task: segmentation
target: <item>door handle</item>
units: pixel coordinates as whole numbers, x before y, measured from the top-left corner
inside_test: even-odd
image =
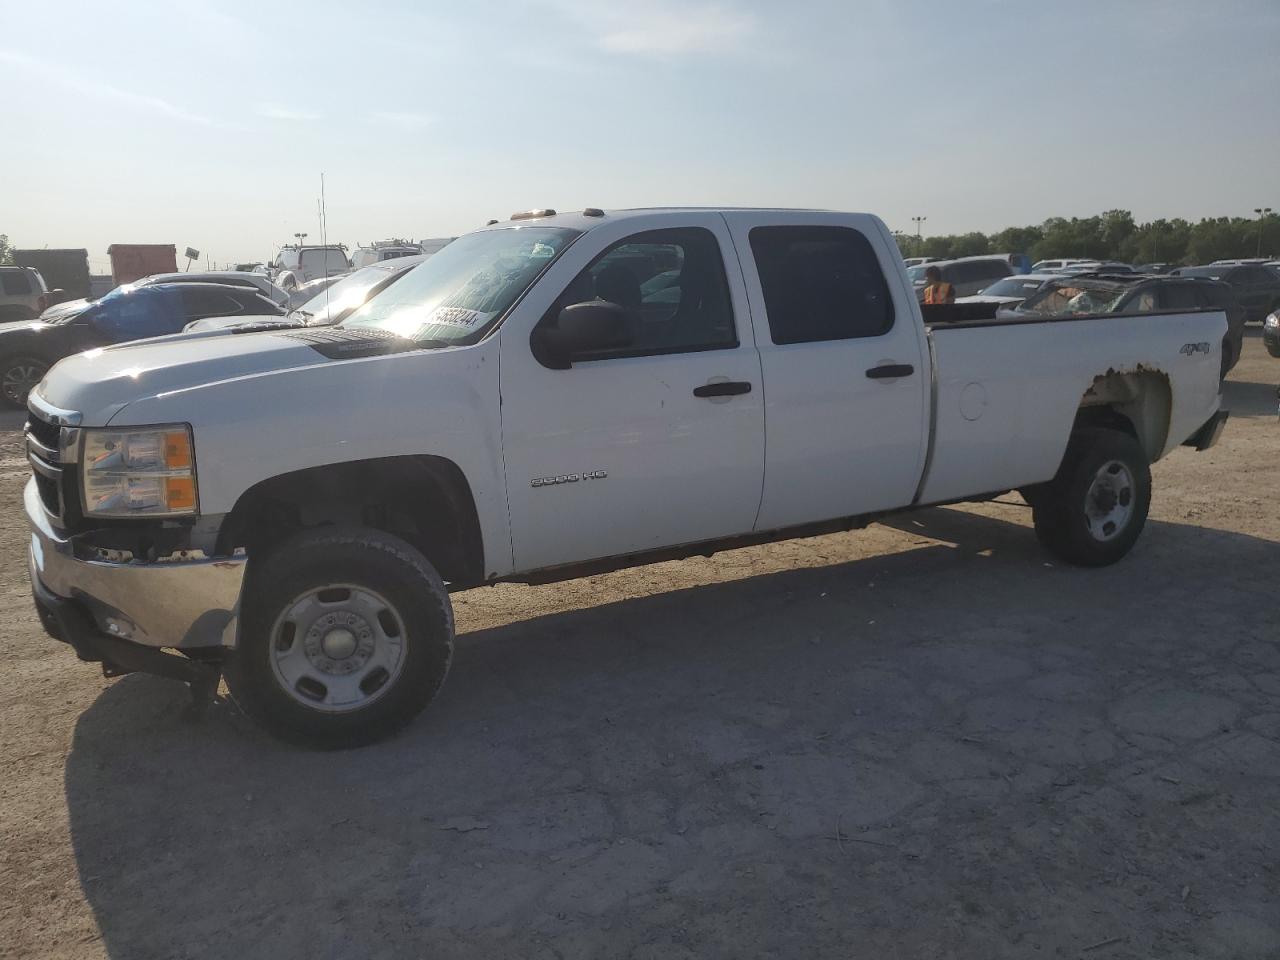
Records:
[[[719,381],[698,386],[693,389],[693,396],[701,398],[727,397],[745,394],[751,392],[752,386],[750,382],[742,381]]]
[[[914,367],[910,364],[884,364],[866,370],[866,377],[873,379],[886,379],[906,377],[914,374]]]

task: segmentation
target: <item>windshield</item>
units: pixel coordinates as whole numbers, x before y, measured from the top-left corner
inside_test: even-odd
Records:
[[[304,249],[301,254],[301,264],[304,269],[312,272],[317,275],[346,272],[350,266],[344,252],[338,249]]]
[[[364,305],[341,323],[345,327],[373,327],[416,340],[436,340],[459,343],[477,337],[518,298],[579,233],[575,230],[547,227],[520,227],[476,232],[456,240]]]
[[[1118,303],[1131,288],[1123,285],[1072,281],[1059,281],[1048,284],[1040,293],[1027,298],[1020,310],[1046,316],[1085,315],[1111,312]]]
[[[912,268],[908,270],[909,279],[913,282],[924,281],[926,278],[925,274],[927,269],[923,264]]]
[[[363,304],[374,287],[395,276],[398,272],[377,264],[356,271],[325,287],[290,313],[313,325],[334,323],[343,316]]]
[[[1178,275],[1186,277],[1206,277],[1217,279],[1221,277],[1226,272],[1228,268],[1223,266],[1207,266],[1203,267],[1197,267],[1183,268],[1178,271]]]
[[[1014,297],[1028,297],[1039,289],[1044,281],[1028,279],[1016,276],[1002,279],[989,286],[981,291],[982,295],[989,296]]]

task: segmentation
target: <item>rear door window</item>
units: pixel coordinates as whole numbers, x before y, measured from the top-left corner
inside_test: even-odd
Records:
[[[340,273],[346,271],[349,267],[346,257],[340,250],[315,249],[302,251],[302,264],[303,269],[318,276],[328,274]]]
[[[5,270],[0,272],[0,287],[5,295],[18,296],[29,294],[31,289],[26,272],[22,270]]]
[[[974,280],[993,280],[1011,275],[1013,270],[1005,261],[990,260],[992,261],[977,261],[972,265],[976,268]]]
[[[181,292],[186,315],[193,320],[207,317],[233,315],[243,311],[239,302],[229,295],[216,291],[186,288]]]
[[[887,284],[870,241],[855,229],[835,226],[764,226],[751,229],[749,237],[763,292],[771,338],[775,345],[872,337],[886,334],[893,327],[894,311]]]
[[[1199,310],[1202,305],[1193,287],[1185,283],[1177,283],[1175,284],[1164,284],[1159,289],[1159,308],[1166,310]]]

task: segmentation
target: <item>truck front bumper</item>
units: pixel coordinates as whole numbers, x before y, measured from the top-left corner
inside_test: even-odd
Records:
[[[240,597],[246,558],[168,558],[150,562],[114,562],[92,558],[93,547],[60,536],[49,521],[33,479],[24,490],[24,504],[31,533],[29,568],[36,604],[46,629],[57,638],[73,644],[84,659],[107,659],[84,656],[81,646],[95,637],[151,648],[204,649],[235,645]]]

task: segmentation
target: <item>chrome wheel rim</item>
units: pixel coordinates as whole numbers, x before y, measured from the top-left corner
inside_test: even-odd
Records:
[[[274,623],[270,639],[271,668],[278,684],[292,699],[310,709],[328,713],[344,713],[366,708],[393,687],[402,670],[406,654],[404,621],[395,607],[374,590],[350,584],[331,584],[307,590],[286,605]]]
[[[0,381],[0,389],[6,398],[15,403],[25,404],[29,393],[42,380],[47,368],[33,361],[20,361],[7,367]]]
[[[1086,496],[1085,507],[1085,516],[1090,535],[1099,542],[1107,542],[1118,536],[1125,530],[1132,515],[1136,493],[1134,479],[1129,469],[1121,461],[1112,460],[1102,465],[1096,473]]]

